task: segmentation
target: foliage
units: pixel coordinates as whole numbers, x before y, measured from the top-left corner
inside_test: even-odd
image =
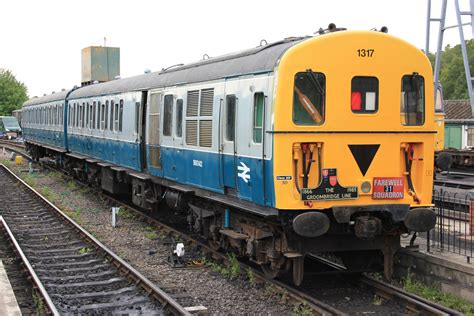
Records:
[[[463,99],[468,99],[469,95],[467,86],[462,53],[461,50],[461,46],[460,44],[453,47],[447,45],[441,55],[440,81],[443,88],[444,99],[448,100]],[[468,58],[470,65],[474,65],[474,39],[466,41],[466,46],[468,54]],[[433,69],[434,71],[435,58],[435,54],[429,54],[429,58],[432,64]],[[474,74],[472,67],[471,69],[471,75]]]
[[[450,293],[444,293],[437,289],[426,285],[421,282],[414,279],[412,274],[409,271],[405,279],[403,280],[404,288],[407,291],[420,296],[427,299],[438,303],[449,308],[457,310],[467,315],[474,315],[474,304],[471,303]]]
[[[19,109],[26,100],[28,100],[27,93],[27,89],[25,85],[21,82],[17,80],[10,70],[0,69],[0,115],[6,115],[10,116],[13,110]]]

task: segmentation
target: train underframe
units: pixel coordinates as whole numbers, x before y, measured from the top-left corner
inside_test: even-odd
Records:
[[[77,155],[69,154],[29,144],[27,148],[35,160],[46,156],[60,168],[82,182],[110,193],[130,198],[135,205],[152,213],[160,212],[164,202],[173,210],[186,215],[190,230],[206,238],[212,248],[231,251],[259,265],[268,277],[273,278],[286,273],[292,273],[294,283],[298,285],[302,283],[304,272],[304,255],[309,254],[332,253],[340,258],[349,270],[364,271],[383,268],[385,278],[389,279],[392,275],[394,254],[400,246],[400,235],[409,232],[408,227],[413,226],[415,231],[422,231],[434,223],[430,212],[423,211],[416,214],[410,211],[410,206],[398,204],[376,205],[366,205],[351,207],[335,207],[330,209],[315,211],[280,210],[272,216],[263,217],[244,211],[234,204],[220,203],[196,192],[192,187],[177,185],[173,182]]]

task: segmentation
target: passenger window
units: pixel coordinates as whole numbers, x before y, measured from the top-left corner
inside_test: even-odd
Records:
[[[262,93],[255,93],[254,96],[254,109],[253,132],[253,139],[254,143],[262,143],[263,131],[263,123],[264,101],[264,94]]]
[[[97,124],[96,122],[96,128],[99,129],[100,129],[100,115],[101,103],[99,100],[97,104],[97,109],[94,108],[94,116],[95,114],[97,118],[96,120]]]
[[[140,120],[140,102],[136,102],[135,105],[135,133],[137,133],[138,135]]]
[[[424,85],[424,78],[417,73],[413,73],[412,75],[406,75],[402,77],[401,100],[401,123],[406,126],[418,126],[424,124],[425,116],[425,108]]]
[[[172,130],[173,107],[173,95],[165,95],[164,99],[164,103],[163,124],[163,135],[166,136],[171,136]]]
[[[236,96],[234,95],[229,95],[227,96],[226,97],[226,113],[225,111],[226,120],[225,139],[228,141],[234,141],[235,139],[235,122],[236,100]]]
[[[176,137],[182,138],[182,130],[183,112],[183,101],[182,99],[178,99],[176,102]]]
[[[378,95],[379,85],[377,77],[365,77],[359,76],[353,78],[351,84],[351,108],[352,112],[357,113],[376,113],[378,110]]]
[[[95,101],[93,104],[93,106],[91,115],[91,119],[92,127],[90,128],[94,129],[96,128],[95,121],[96,123],[96,119],[97,105]]]
[[[295,75],[293,102],[293,122],[298,125],[320,125],[324,123],[325,101],[325,78],[324,74],[309,70],[305,72],[300,72]]]
[[[114,109],[115,105],[113,100],[111,100],[110,113],[110,125],[109,127],[112,132],[114,129]]]
[[[86,127],[88,127],[90,129],[92,125],[90,121],[91,113],[92,104],[89,104],[89,102],[87,102],[86,109]]]
[[[123,100],[120,100],[119,117],[119,129],[120,133],[122,131],[123,119]]]
[[[108,119],[109,115],[108,117],[109,107],[109,101],[107,100],[105,104],[105,111],[104,126],[104,130],[107,130],[108,126]]]
[[[114,106],[114,126],[113,128],[116,133],[118,131],[119,115],[119,103],[115,103]]]
[[[101,104],[100,109],[100,114],[99,119],[100,123],[99,128],[100,130],[104,130],[105,121],[104,123],[105,115],[105,104]]]

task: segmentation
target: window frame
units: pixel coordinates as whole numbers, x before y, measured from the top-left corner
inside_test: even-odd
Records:
[[[327,82],[325,73],[311,70],[310,68],[305,71],[300,71],[295,73],[293,81],[293,89],[292,112],[292,120],[293,124],[297,126],[318,127],[323,126],[326,120],[326,88]],[[323,81],[323,85],[318,85],[323,89],[322,93],[323,94],[319,93],[319,97],[321,98],[321,112],[316,108],[317,112],[321,117],[321,121],[317,122],[312,118],[308,112],[301,104],[300,95],[297,91],[299,90],[302,95],[305,96],[311,100],[304,92],[300,90],[301,86],[297,89],[296,83],[299,75],[312,73],[319,76],[322,76]],[[297,122],[295,119],[296,110],[304,110],[311,120],[311,123],[301,122]],[[302,109],[296,109],[296,101],[297,99],[299,104]],[[317,89],[314,86],[313,89]]]
[[[354,79],[375,79],[376,81],[375,102],[375,109],[373,110],[368,110],[365,108],[366,104],[366,102],[362,102],[362,100],[366,100],[366,93],[369,92],[373,92],[371,91],[357,91],[362,93],[363,96],[361,101],[364,108],[365,109],[357,110],[356,111],[352,109],[352,104],[350,104],[350,108],[352,113],[357,115],[364,114],[371,114],[369,115],[377,114],[379,109],[380,87],[380,83],[378,77],[372,76],[354,76],[351,80],[351,97],[350,99],[352,103],[352,94],[354,91]]]
[[[173,136],[173,119],[174,95],[172,94],[166,94],[165,96],[164,94],[163,107],[163,120],[162,124],[163,128],[162,129],[164,138],[165,137],[169,137]]]
[[[253,109],[252,130],[252,140],[253,144],[257,144],[260,145],[263,143],[264,133],[264,128],[265,124],[264,120],[266,97],[264,93],[265,92],[260,91],[254,93],[253,104]],[[259,126],[256,125],[257,115],[256,106],[257,108],[257,98],[258,94],[262,96],[261,109],[260,114],[261,112],[260,122],[261,120],[261,125]],[[260,129],[260,141],[257,141],[256,136],[256,130]]]

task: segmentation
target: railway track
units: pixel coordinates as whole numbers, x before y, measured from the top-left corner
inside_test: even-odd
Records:
[[[370,290],[377,295],[387,300],[395,300],[402,304],[409,311],[421,315],[464,315],[459,312],[430,301],[387,283],[364,274],[359,274],[351,278],[349,282],[354,284],[360,287],[364,287]],[[316,255],[306,255],[310,259],[318,262],[336,271],[343,272],[347,269],[343,266]]]
[[[22,314],[27,315],[39,314],[44,311],[35,300],[38,296],[37,291],[34,287],[32,276],[28,274],[25,265],[13,244],[12,240],[7,233],[4,223],[3,218],[0,217],[0,259],[6,272],[15,295],[19,307]]]
[[[381,297],[387,300],[395,300],[409,311],[425,315],[462,315],[462,314],[421,298],[388,284],[363,275],[358,275],[356,279],[360,282],[359,284]],[[251,268],[254,274],[258,279],[270,283],[288,296],[294,302],[302,303],[311,308],[314,315],[347,315],[347,313],[320,300],[310,294],[304,288],[297,288],[280,280],[269,280],[260,271],[253,268],[244,263],[241,263],[241,270],[244,271]],[[166,231],[169,235],[186,241],[187,246],[192,244],[201,248],[204,253],[210,254],[213,258],[222,262],[227,262],[229,257],[208,247],[206,243],[198,238],[194,238],[138,210],[132,205],[116,199],[106,194],[100,193],[115,205],[121,205],[134,213],[139,218],[161,231]],[[334,270],[328,274],[344,274],[344,267],[318,257],[314,257],[321,262]]]
[[[177,315],[190,313],[174,299],[152,283],[75,223],[5,167],[0,164],[0,211],[7,229],[17,241],[17,246],[22,252],[27,263],[37,276],[36,285],[41,291],[47,306],[53,314],[81,313],[110,314],[114,313],[127,314],[156,314],[169,313]]]

